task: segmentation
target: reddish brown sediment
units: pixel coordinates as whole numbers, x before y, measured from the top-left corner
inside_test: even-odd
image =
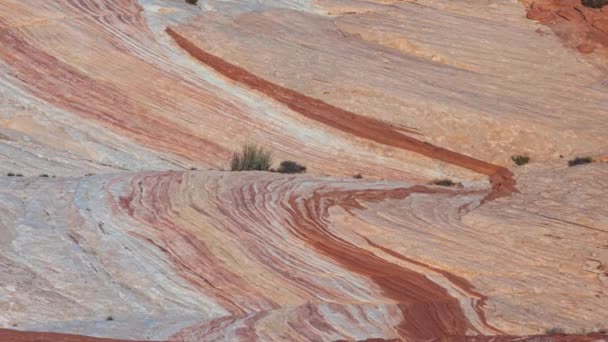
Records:
[[[1,35],[0,68],[5,71],[0,82],[0,102],[10,98],[11,106],[2,112],[2,128],[19,131],[36,138],[37,144],[67,153],[86,164],[100,164],[104,169],[161,170],[196,167],[200,169],[224,167],[231,153],[247,143],[263,145],[272,150],[277,158],[300,160],[312,173],[342,176],[349,176],[357,172],[376,179],[405,179],[415,182],[429,182],[439,171],[465,180],[475,176],[472,172],[404,151],[357,138],[308,119],[288,108],[260,98],[256,92],[235,91],[234,84],[193,64],[191,56],[165,38],[164,27],[155,20],[148,22],[145,18],[157,10],[152,5],[144,11],[135,0],[86,1],[53,1],[39,7],[34,0],[2,2],[0,6]],[[1,144],[0,159],[14,161],[33,174],[48,173],[50,168],[43,166],[34,172],[26,158]],[[53,152],[25,146],[53,165]],[[158,19],[162,21],[171,16],[170,11],[160,11]],[[36,104],[32,105],[21,99],[26,93]],[[95,169],[76,173],[85,174]]]
[[[566,334],[539,335],[517,336],[448,336],[438,339],[434,339],[431,341],[471,342],[535,342],[539,341],[556,342],[580,342],[603,341],[608,337],[607,335],[598,333],[591,333],[586,335]],[[356,342],[401,342],[401,340],[395,339],[369,338],[371,339],[359,340]],[[345,340],[337,340],[333,342],[348,342]]]
[[[600,326],[606,315],[598,309],[607,299],[595,295],[605,290],[601,225],[593,221],[594,230],[538,215],[559,218],[559,213],[542,208],[538,214],[516,208],[538,208],[538,194],[547,190],[545,174],[531,179],[522,176],[521,184],[537,186],[536,192],[513,196],[462,214],[458,207],[479,202],[485,192],[417,185],[411,188],[401,183],[285,175],[257,172],[244,173],[199,171],[128,173],[71,179],[27,179],[6,183],[9,192],[31,196],[45,209],[30,222],[46,222],[61,239],[31,244],[28,250],[32,255],[45,255],[48,265],[62,273],[46,273],[60,289],[52,293],[80,294],[89,300],[83,304],[59,299],[67,309],[57,313],[63,318],[97,322],[99,313],[114,314],[117,324],[129,322],[130,330],[112,331],[108,323],[102,335],[85,325],[77,331],[124,339],[146,336],[176,340],[320,340],[378,338],[416,340],[519,332],[523,325],[527,334],[541,333],[550,322],[571,332],[583,327],[589,331]],[[561,171],[556,196],[598,205],[580,188],[600,189],[607,170],[599,163]],[[173,307],[172,318],[187,309],[201,314],[179,326],[163,317],[165,307]],[[132,301],[162,327],[139,324],[128,315]],[[27,322],[41,316],[32,309],[24,314],[10,312],[11,319],[27,330]],[[31,275],[7,272],[19,287],[31,286]],[[116,288],[116,284],[129,287],[127,302],[104,287]],[[90,266],[81,272],[78,262],[85,255],[86,264],[109,273],[102,280]],[[73,277],[81,277],[92,285],[71,289]],[[545,233],[562,236],[564,243],[552,240],[543,245]],[[580,170],[594,171],[583,184],[580,179]],[[593,263],[584,266],[590,251],[598,254]],[[576,318],[562,317],[561,312],[577,312]],[[548,288],[537,294],[526,293],[531,288]],[[33,295],[35,306],[38,298],[49,298],[47,293]],[[91,303],[84,314],[73,309]],[[96,298],[118,298],[108,305]],[[43,196],[50,192],[59,194],[51,199]],[[510,224],[496,225],[497,218]],[[4,256],[0,261],[0,268],[7,263]],[[47,223],[49,216],[59,221]]]
[[[375,243],[366,237],[362,237],[372,247],[377,248],[394,257],[423,267],[438,273],[442,275],[465,293],[469,295],[475,303],[474,308],[480,320],[485,327],[497,334],[503,334],[505,333],[488,324],[483,309],[484,305],[487,301],[487,297],[475,290],[473,286],[470,282],[463,278],[443,270],[407,257],[402,254]]]
[[[515,182],[510,171],[503,167],[496,165],[419,140],[401,133],[392,125],[372,118],[359,115],[262,79],[242,68],[228,62],[201,49],[169,26],[166,31],[177,43],[181,47],[196,59],[212,68],[224,76],[262,93],[309,118],[352,135],[382,144],[407,150],[482,174],[489,176],[493,187],[492,192],[486,200],[489,200],[509,194],[515,190]]]
[[[492,186],[492,191],[482,200],[482,204],[493,200],[501,197],[508,196],[514,192],[518,192],[516,186],[516,182],[511,171],[506,168],[500,167],[496,173],[489,175],[489,180]]]
[[[321,188],[308,196],[289,196],[282,202],[283,212],[289,216],[289,227],[291,234],[312,247],[320,254],[329,258],[358,277],[371,280],[382,289],[382,295],[393,303],[400,310],[402,319],[400,324],[394,328],[402,338],[426,339],[450,335],[464,335],[468,332],[482,333],[472,325],[462,309],[459,300],[451,296],[444,288],[430,280],[424,275],[387,261],[332,234],[326,225],[330,209],[337,206],[349,210],[363,209],[364,203],[403,199],[414,193],[425,194],[462,195],[462,191],[434,188],[418,185],[411,188],[379,189],[333,191]],[[233,315],[186,329],[173,337],[185,336],[202,331],[223,329],[226,324],[241,324],[251,330],[256,321],[266,316],[252,313],[280,309],[281,305],[268,302],[271,298],[259,293],[237,275],[231,273],[213,253],[205,246],[205,242],[171,219],[172,207],[170,194],[183,184],[182,173],[172,172],[133,178],[130,193],[118,197],[115,204],[118,210],[148,226],[155,238],[136,235],[159,248],[173,265],[179,275],[216,300]],[[216,203],[228,225],[224,228],[239,236],[245,233],[258,235],[264,232],[251,230],[238,221],[243,219],[231,212],[236,209],[248,217],[248,222],[264,222],[259,213],[252,211],[258,204],[255,195],[259,193],[259,187],[266,188],[265,183],[236,187],[231,193],[231,200],[236,201],[229,204]],[[320,314],[309,313],[304,315],[314,321],[316,330],[333,328],[322,320]],[[278,250],[279,246],[266,245],[268,251]],[[229,283],[218,283],[215,279],[229,279]],[[298,277],[298,286],[306,283]],[[250,299],[240,298],[241,291]],[[333,296],[330,291],[322,296]],[[324,290],[319,288],[318,293],[323,295]],[[310,306],[309,311],[318,309]]]
[[[233,314],[241,314],[254,310],[271,309],[279,307],[271,298],[263,296],[240,277],[228,269],[211,251],[205,242],[203,237],[195,235],[169,218],[158,214],[167,212],[171,203],[171,188],[181,184],[183,172],[167,172],[165,173],[139,177],[134,180],[129,194],[118,198],[118,209],[148,227],[154,234],[154,239],[134,232],[130,234],[155,246],[165,254],[167,258],[174,266],[177,273],[202,292],[213,297],[226,309]],[[143,193],[145,188],[154,190],[149,192],[153,195]],[[183,251],[189,251],[185,256]],[[231,279],[228,284],[225,279]]]
[[[294,198],[289,201],[292,207],[294,225],[292,228],[298,232],[297,236],[305,240],[322,253],[330,257],[353,272],[371,278],[384,289],[385,295],[399,303],[403,316],[402,325],[396,329],[403,338],[430,338],[448,335],[465,335],[468,330],[474,330],[456,299],[448,295],[445,290],[422,275],[373,256],[369,252],[335,239],[327,239],[326,231],[321,222],[312,217],[315,212],[320,219],[327,214],[328,207],[335,205],[351,205],[358,195],[367,200],[374,200],[377,196],[387,198],[391,197],[402,198],[413,192],[432,192],[424,187],[415,187],[408,189],[401,189],[388,192],[349,192],[334,196],[325,194],[323,201],[332,198],[331,202],[319,215],[319,197],[304,205],[315,208],[298,217]],[[515,182],[510,171],[505,168],[420,141],[396,131],[392,125],[347,111],[262,79],[241,68],[227,62],[204,51],[172,29],[167,27],[167,31],[179,45],[194,57],[226,77],[259,91],[309,118],[356,136],[383,144],[409,150],[433,158],[469,169],[489,176],[493,189],[481,203],[515,192]],[[475,306],[475,310],[483,324],[495,332],[500,332],[487,324],[482,308],[483,298]]]
[[[78,335],[47,332],[39,332],[23,331],[4,329],[0,329],[0,341],[5,342],[144,342],[142,341],[117,339],[101,338]]]
[[[215,143],[189,133],[177,127],[167,120],[156,116],[119,89],[106,82],[98,81],[30,44],[23,38],[17,34],[18,29],[2,28],[0,36],[0,58],[15,70],[21,82],[34,94],[40,98],[63,109],[76,113],[84,118],[96,121],[141,143],[163,151],[171,152],[195,160],[202,156],[216,158],[221,161],[229,156],[229,152]],[[39,66],[33,69],[32,65]]]
[[[327,256],[352,272],[371,279],[382,289],[385,296],[397,303],[402,312],[403,320],[396,329],[402,338],[419,340],[437,338],[450,335],[464,336],[469,331],[477,331],[470,323],[456,298],[449,295],[446,290],[423,275],[378,257],[369,251],[360,248],[332,234],[328,228],[325,218],[329,216],[329,210],[334,206],[343,206],[352,207],[357,200],[374,201],[385,199],[402,199],[413,193],[435,193],[443,191],[422,186],[415,186],[411,188],[404,188],[385,191],[344,191],[324,193],[315,192],[309,199],[293,198],[288,200],[292,221],[291,227],[298,238],[306,242],[320,253]]]
[[[180,46],[196,59],[212,68],[227,78],[245,85],[264,94],[309,118],[356,136],[383,144],[408,150],[486,175],[492,175],[497,173],[501,167],[427,143],[421,141],[397,132],[393,125],[353,113],[270,82],[256,76],[246,70],[208,53],[191,42],[169,26],[166,31]]]
[[[442,341],[446,340],[456,342],[535,342],[539,341],[556,342],[579,342],[604,341],[608,336],[605,334],[598,333],[582,334],[567,334],[562,334],[535,335],[521,336],[499,336],[448,336],[438,341]]]
[[[0,329],[0,341],[5,342],[144,342],[140,340],[130,340],[92,337],[82,335],[45,332],[23,331],[7,329]],[[549,339],[553,342],[564,342],[568,341],[577,342],[583,342],[600,341],[606,339],[608,335],[599,333],[591,333],[586,335],[557,334],[551,335],[517,336],[444,336],[451,341],[474,341],[487,342],[494,341],[498,342],[519,341],[537,341],[540,339]],[[227,317],[204,323],[210,330],[217,329],[221,331],[226,321],[232,321],[236,318],[231,317]],[[400,339],[392,339],[376,338],[370,337],[370,338],[358,341],[365,342],[392,342],[403,341]],[[245,340],[251,339],[256,334],[252,331],[241,331],[237,334]],[[247,319],[255,320],[265,317],[264,311],[253,315]],[[176,334],[174,338],[163,342],[180,341],[181,334]],[[342,342],[348,340],[337,340],[334,342]],[[434,341],[444,339],[431,339]]]
[[[608,5],[600,9],[595,9],[584,6],[580,0],[528,0],[524,2],[528,5],[527,14],[528,19],[536,20],[551,27],[558,36],[568,45],[576,48],[582,53],[589,53],[600,47],[608,48]]]
[[[0,0],[0,173],[25,172],[26,178],[0,177],[0,324],[26,330],[57,331],[125,339],[148,339],[184,341],[292,341],[545,340],[541,333],[556,326],[569,333],[605,329],[608,286],[608,207],[608,165],[599,162],[568,169],[565,162],[573,155],[605,156],[606,75],[593,65],[602,44],[569,42],[582,52],[598,51],[585,57],[564,47],[545,27],[526,19],[518,2],[493,1],[495,6],[468,1],[402,1],[314,0],[309,8],[293,0],[254,1],[208,0],[204,11],[178,1],[100,0]],[[277,161],[289,158],[307,166],[310,174],[288,175],[265,172],[211,172],[243,143],[261,144],[274,151]],[[521,194],[479,206],[516,190],[514,176],[504,167],[513,153],[530,154],[532,164],[515,169]],[[457,188],[414,185],[435,179],[476,180],[486,176],[492,185]],[[545,21],[567,39],[569,26],[581,19],[572,12]],[[90,341],[88,336],[10,332],[29,339]],[[164,32],[168,25],[209,63],[201,64]],[[551,335],[553,341],[606,339],[606,335]],[[104,163],[104,172],[88,171],[95,163]],[[177,167],[194,172],[166,172]],[[52,177],[27,177],[44,173]]]

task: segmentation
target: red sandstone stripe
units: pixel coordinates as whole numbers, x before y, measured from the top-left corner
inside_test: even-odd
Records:
[[[373,281],[381,288],[385,297],[394,300],[402,312],[403,319],[400,325],[395,327],[401,338],[409,340],[430,340],[444,336],[463,336],[469,331],[475,331],[462,309],[457,299],[450,296],[446,290],[423,275],[378,257],[369,251],[358,247],[332,234],[328,228],[325,220],[331,207],[336,206],[352,207],[357,205],[357,200],[376,201],[391,198],[404,198],[413,193],[447,193],[443,190],[428,188],[421,186],[415,186],[411,188],[401,188],[392,190],[338,191],[327,193],[315,193],[300,203],[297,197],[289,197],[287,210],[292,216],[292,228],[297,232],[296,236],[306,242],[320,253],[332,259],[350,271]]]
[[[203,155],[208,160],[225,160],[229,154],[225,149],[215,143],[181,129],[168,120],[154,114],[110,84],[96,80],[75,68],[64,63],[26,41],[19,30],[0,29],[0,60],[12,67],[25,87],[40,98],[52,104],[82,117],[93,119],[108,128],[118,132],[146,146],[151,146],[163,151],[186,157],[192,160],[199,160]]]
[[[427,143],[397,132],[392,125],[378,120],[353,113],[270,82],[256,76],[244,69],[223,60],[204,51],[169,27],[165,30],[178,44],[195,58],[211,67],[223,75],[233,80],[244,84],[284,104],[309,118],[356,136],[387,145],[408,150],[489,176],[501,171],[502,167],[489,163]]]
[[[475,290],[472,284],[468,280],[448,272],[407,257],[399,253],[377,244],[365,237],[361,236],[370,246],[377,248],[390,255],[396,258],[421,266],[443,275],[447,279],[456,286],[473,298],[476,297],[480,298],[476,302],[474,308],[480,320],[485,327],[497,334],[503,334],[505,333],[488,324],[483,309],[483,307],[487,300],[487,297]]]
[[[259,77],[242,68],[228,62],[203,50],[170,27],[165,30],[177,43],[181,47],[198,60],[207,65],[226,77],[252,88],[283,104],[309,118],[353,135],[382,144],[407,150],[479,173],[488,175],[493,185],[493,191],[486,200],[489,200],[506,195],[516,190],[512,174],[508,169],[416,139],[398,132],[392,125],[372,118],[359,115],[270,82]]]
[[[33,332],[4,329],[0,329],[0,341],[5,342],[137,342],[132,340],[122,340],[116,339],[98,338],[79,335],[66,334],[46,332]],[[144,341],[136,341],[140,342]]]

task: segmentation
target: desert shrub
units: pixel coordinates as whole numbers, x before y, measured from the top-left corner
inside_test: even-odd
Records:
[[[434,186],[435,185],[451,187],[458,185],[458,184],[449,179],[440,179],[442,180],[437,180],[433,181]]]
[[[608,5],[608,0],[582,0],[582,4],[587,7],[594,8],[600,8],[606,5]]]
[[[594,160],[590,157],[576,157],[576,158],[569,161],[568,160],[568,165],[571,167],[578,165],[587,164],[592,162]]]
[[[248,171],[253,170],[264,171],[268,171],[272,163],[272,153],[264,149],[264,148],[253,145],[245,145],[240,153],[234,153],[230,162],[232,171]]]
[[[106,319],[108,321],[113,321],[114,320],[113,316],[107,316]]]
[[[7,173],[8,178],[9,177],[13,177],[17,175],[16,174],[12,172],[11,172]]]
[[[359,174],[355,174],[353,177],[353,178],[358,179],[362,179],[363,177],[361,173],[357,173]]]
[[[40,174],[39,177],[47,178],[50,176],[47,174]]]
[[[186,2],[187,3],[193,5],[197,5],[198,1],[199,0],[185,0]]]
[[[296,162],[292,161],[282,161],[280,165],[277,171],[277,172],[282,173],[292,174],[295,173],[302,173],[306,171],[306,167]]]
[[[512,156],[511,158],[514,163],[519,166],[529,163],[530,159],[528,156],[520,155],[516,155],[518,156]]]
[[[566,331],[562,328],[561,328],[553,327],[555,328],[546,329],[545,333],[548,335],[559,334],[564,334],[565,332]]]

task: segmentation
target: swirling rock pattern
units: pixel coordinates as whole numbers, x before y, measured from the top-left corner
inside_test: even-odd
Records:
[[[265,173],[183,172],[132,173],[62,180],[30,179],[3,180],[2,234],[3,248],[2,284],[10,284],[4,291],[9,300],[3,305],[3,324],[16,324],[22,329],[60,331],[118,338],[188,340],[359,340],[374,337],[414,340],[467,335],[532,334],[548,324],[592,330],[605,322],[607,301],[604,265],[608,257],[605,241],[607,232],[605,208],[592,207],[606,197],[593,180],[606,179],[606,166],[586,166],[584,172],[570,169],[520,175],[525,191],[478,207],[486,192],[482,190],[454,190],[388,182],[384,183],[301,176],[293,177]],[[568,213],[551,202],[563,196],[562,201],[573,201]],[[558,186],[549,186],[556,175],[562,179]]]
[[[525,17],[525,7],[513,1],[357,1],[352,0],[270,1],[208,0],[194,7],[177,0],[0,0],[0,173],[23,173],[26,177],[0,177],[0,341],[96,341],[100,338],[168,341],[332,341],[533,340],[552,327],[581,335],[557,336],[553,340],[601,340],[608,321],[608,207],[608,167],[599,157],[596,163],[568,168],[560,156],[606,154],[606,75],[595,53],[583,55],[562,46],[559,38]],[[309,175],[284,175],[267,172],[222,172],[231,153],[245,143],[258,143],[273,149],[277,159],[294,159],[308,166]],[[510,171],[506,166],[511,154],[531,153],[534,163]],[[462,182],[451,188],[428,185],[431,180],[446,177]],[[349,178],[361,172],[364,179]]]
[[[183,21],[183,13],[192,13],[192,6],[185,4],[164,10],[153,2],[146,2],[145,10],[135,0],[91,1],[54,0],[41,5],[36,1],[10,1],[0,3],[1,56],[0,103],[7,102],[1,113],[3,123],[0,171],[37,175],[41,173],[79,175],[116,170],[155,170],[226,167],[230,153],[245,143],[258,143],[273,149],[277,158],[299,160],[313,172],[351,176],[358,173],[377,178],[424,181],[447,176],[463,179],[476,178],[474,173],[400,149],[353,137],[344,132],[311,120],[254,92],[238,87],[193,61],[164,32],[165,26]]]

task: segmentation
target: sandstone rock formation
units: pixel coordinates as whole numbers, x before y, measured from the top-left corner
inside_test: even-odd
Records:
[[[537,160],[555,159],[560,155],[606,151],[606,142],[602,128],[606,121],[608,97],[605,73],[581,57],[577,52],[562,48],[562,43],[547,30],[543,35],[535,32],[543,27],[525,18],[525,8],[515,2],[487,1],[487,5],[472,5],[466,1],[451,1],[451,7],[443,1],[381,2],[324,0],[317,2],[327,15],[283,9],[250,12],[235,16],[206,12],[189,23],[171,28],[201,49],[244,69],[268,81],[362,115],[375,118],[415,132],[418,139],[488,161],[508,165],[512,154],[526,152]]]
[[[598,48],[602,49],[604,54],[608,51],[608,7],[600,8],[590,8],[583,5],[581,1],[573,0],[550,0],[532,1],[528,0],[529,6],[528,17],[542,23],[551,25],[556,34],[565,40],[566,44],[573,45],[582,53],[589,53]]]
[[[366,337],[436,338],[445,335],[484,334],[530,334],[549,324],[565,327],[584,327],[589,330],[601,326],[606,316],[606,229],[605,194],[597,190],[604,188],[607,170],[603,164],[520,174],[519,181],[524,192],[478,206],[486,192],[475,190],[450,190],[416,185],[302,176],[287,177],[263,173],[192,172],[130,173],[74,179],[23,179],[3,180],[3,282],[11,302],[4,309],[6,323],[33,330],[54,330],[127,338],[173,338],[177,340],[235,339],[253,334],[264,340],[282,340],[281,336],[305,340],[360,339]]]
[[[603,162],[608,151],[608,79],[601,31],[606,11],[583,8],[571,1],[363,1],[353,0],[267,1],[207,0],[194,7],[179,0],[5,0],[0,2],[0,324],[0,341],[97,341],[94,337],[124,340],[218,341],[461,340],[534,340],[554,327],[574,335],[555,335],[553,341],[606,339],[608,315],[608,164]],[[257,143],[273,150],[277,161],[290,158],[308,166],[308,175],[224,171],[231,153],[245,143]],[[568,168],[568,158],[590,155],[598,162]],[[509,158],[515,154],[531,155],[532,164],[514,168]],[[428,184],[441,177],[456,180],[462,186],[442,187]]]
[[[87,337],[78,335],[41,332],[27,332],[5,329],[0,329],[0,340],[8,342],[46,342],[50,341],[63,342],[127,342],[127,340],[121,340],[101,338]]]

